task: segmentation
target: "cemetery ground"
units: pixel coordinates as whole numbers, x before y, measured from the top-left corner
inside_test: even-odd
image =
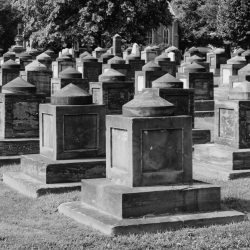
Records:
[[[154,234],[147,234],[124,236],[106,236],[92,229],[74,221],[59,213],[57,208],[61,203],[80,200],[80,191],[76,191],[63,194],[52,194],[35,199],[29,198],[13,190],[0,181],[0,249],[6,250],[11,249],[87,249],[192,249],[250,249],[250,221],[246,221],[239,223],[225,225],[200,228],[186,228],[176,231],[170,231]],[[225,208],[234,209],[246,213],[250,218],[250,179],[248,178],[224,182],[213,180],[206,180],[222,187],[222,206]],[[0,180],[2,177],[2,173],[6,171],[15,170],[19,170],[19,165],[8,166],[0,167]],[[195,179],[203,180],[199,176],[195,176]]]

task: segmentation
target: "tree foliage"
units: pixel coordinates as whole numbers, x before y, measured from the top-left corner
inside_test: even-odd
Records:
[[[172,22],[172,16],[168,9],[168,2],[165,0],[85,0],[12,0],[13,4],[23,15],[23,21],[25,24],[25,36],[33,39],[35,45],[41,47],[49,47],[62,46],[67,44],[71,44],[73,40],[80,40],[82,44],[90,42],[99,45],[102,39],[107,43],[117,32],[128,42],[144,42],[148,30],[159,28],[160,23],[167,26]]]
[[[247,0],[219,0],[219,8],[217,18],[217,27],[218,33],[223,39],[224,43],[233,46],[239,46],[243,48],[250,48],[250,2]]]
[[[217,33],[217,25],[216,21],[218,6],[218,0],[173,0],[172,5],[176,13],[181,25],[180,30],[180,35],[181,39],[180,42],[180,46],[183,48],[195,46],[205,46],[211,44],[217,46],[222,45],[222,41],[221,37]]]
[[[19,13],[15,8],[12,8],[11,3],[10,1],[2,0],[0,0],[0,46],[5,50],[3,51],[7,51],[10,46],[15,44],[14,39],[17,33],[17,25],[21,20]]]

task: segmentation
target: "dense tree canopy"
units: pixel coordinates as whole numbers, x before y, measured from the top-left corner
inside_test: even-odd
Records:
[[[17,30],[16,32],[18,22],[21,20],[19,14],[19,13],[16,9],[11,7],[11,2],[7,0],[0,0],[0,47],[2,47],[6,52],[10,46],[14,44],[15,44],[14,39],[16,35]]]
[[[239,46],[243,48],[250,48],[250,2],[247,0],[218,0],[219,4],[219,8],[217,18],[217,30],[218,34],[222,37],[225,43],[234,46]]]
[[[118,33],[128,42],[144,42],[148,31],[156,28],[161,24],[168,26],[172,20],[172,16],[169,12],[167,0],[102,0],[12,0],[13,4],[23,15],[23,21],[25,24],[25,28],[24,32],[26,37],[31,37],[36,45],[40,47],[50,46],[55,47],[70,44],[75,40],[80,40],[84,43],[91,42],[100,45],[101,39],[107,42],[111,40],[112,36]]]

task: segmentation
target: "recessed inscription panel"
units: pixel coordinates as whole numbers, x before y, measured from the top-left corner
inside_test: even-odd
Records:
[[[196,98],[198,95],[199,97],[200,98],[205,99],[209,99],[209,86],[210,88],[209,84],[211,83],[205,79],[196,79],[198,78],[194,79],[194,89]]]
[[[216,58],[214,57],[210,57],[210,66],[216,66]]]
[[[222,80],[223,84],[229,84],[229,78],[231,75],[231,70],[229,69],[223,69],[222,72]]]
[[[91,67],[86,67],[87,75],[84,77],[87,77],[90,83],[91,82],[98,82],[98,78],[100,73],[99,70],[100,69],[99,66],[93,66]]]
[[[102,104],[101,91],[100,89],[96,88],[92,88],[92,95],[93,103],[100,104]]]
[[[164,95],[164,97],[163,98],[173,104],[177,107],[175,110],[175,115],[193,115],[191,114],[190,113],[190,98],[188,96],[184,95]]]
[[[112,128],[111,131],[111,167],[119,169],[120,171],[124,171],[127,172],[128,170],[128,131],[126,130]]]
[[[169,171],[173,170],[175,171],[179,171],[183,170],[183,159],[182,161],[183,153],[182,155],[183,149],[183,137],[181,129],[163,129],[161,130],[146,130],[142,131],[142,172],[144,173]]]
[[[219,137],[227,138],[232,139],[235,137],[234,126],[234,121],[235,111],[232,109],[219,109]]]
[[[108,105],[108,110],[118,111],[122,112],[122,106],[128,102],[129,100],[129,94],[127,89],[109,89],[108,92],[108,100],[107,98],[108,103],[105,105]]]
[[[52,83],[51,88],[51,94],[54,94],[60,90],[60,84],[58,83]]]
[[[138,82],[137,88],[140,93],[144,87],[145,89],[144,82],[144,76],[137,76],[137,84]]]
[[[53,77],[56,78],[58,78],[58,66],[57,65],[53,65],[53,70],[52,68],[53,73]]]
[[[76,115],[64,115],[64,151],[83,150],[97,149],[98,145],[98,115],[96,114],[80,114]]]
[[[43,112],[42,117],[42,146],[46,148],[53,149],[53,140],[54,136],[53,129],[53,116],[48,114],[44,114]]]

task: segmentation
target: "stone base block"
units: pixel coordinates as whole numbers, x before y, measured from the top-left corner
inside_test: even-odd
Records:
[[[208,177],[225,180],[247,177],[250,177],[250,149],[237,149],[222,145],[216,144],[207,144],[203,145],[194,145],[193,164],[193,169],[194,173]]]
[[[180,229],[184,227],[199,227],[217,224],[224,224],[246,220],[246,216],[242,213],[233,210],[225,211],[208,212],[204,213],[182,214],[171,215],[151,216],[141,218],[125,219],[119,219],[92,207],[80,202],[62,203],[58,208],[59,212],[81,223],[100,231],[105,234],[110,235],[122,235],[144,233],[152,233],[163,232],[170,229]]]
[[[0,142],[0,156],[13,156],[17,155],[34,154],[38,154],[39,152],[39,140],[38,138],[18,139],[15,138],[11,139],[1,139]]]
[[[214,99],[217,100],[228,100],[229,90],[229,86],[227,86],[223,87],[225,86],[222,87],[214,88]]]
[[[0,156],[0,167],[5,165],[20,164],[21,160],[20,161],[20,156]]]
[[[210,130],[200,129],[194,129],[192,130],[193,144],[205,144],[209,142],[211,142],[211,132]]]
[[[196,112],[201,111],[214,111],[214,106],[215,108],[214,101],[215,100],[195,100],[195,110]]]
[[[83,159],[69,160],[52,160],[44,156],[35,154],[36,155],[29,155],[21,156],[21,170],[22,172],[47,184],[66,183],[79,182],[83,179],[101,178],[105,178],[106,174],[106,160],[103,158]]]
[[[12,188],[25,195],[34,198],[38,198],[38,197],[52,193],[61,193],[68,192],[81,189],[81,184],[80,182],[74,183],[52,184],[45,184],[41,181],[29,176],[22,173],[16,172],[9,172],[7,173],[3,173],[3,182]]]

